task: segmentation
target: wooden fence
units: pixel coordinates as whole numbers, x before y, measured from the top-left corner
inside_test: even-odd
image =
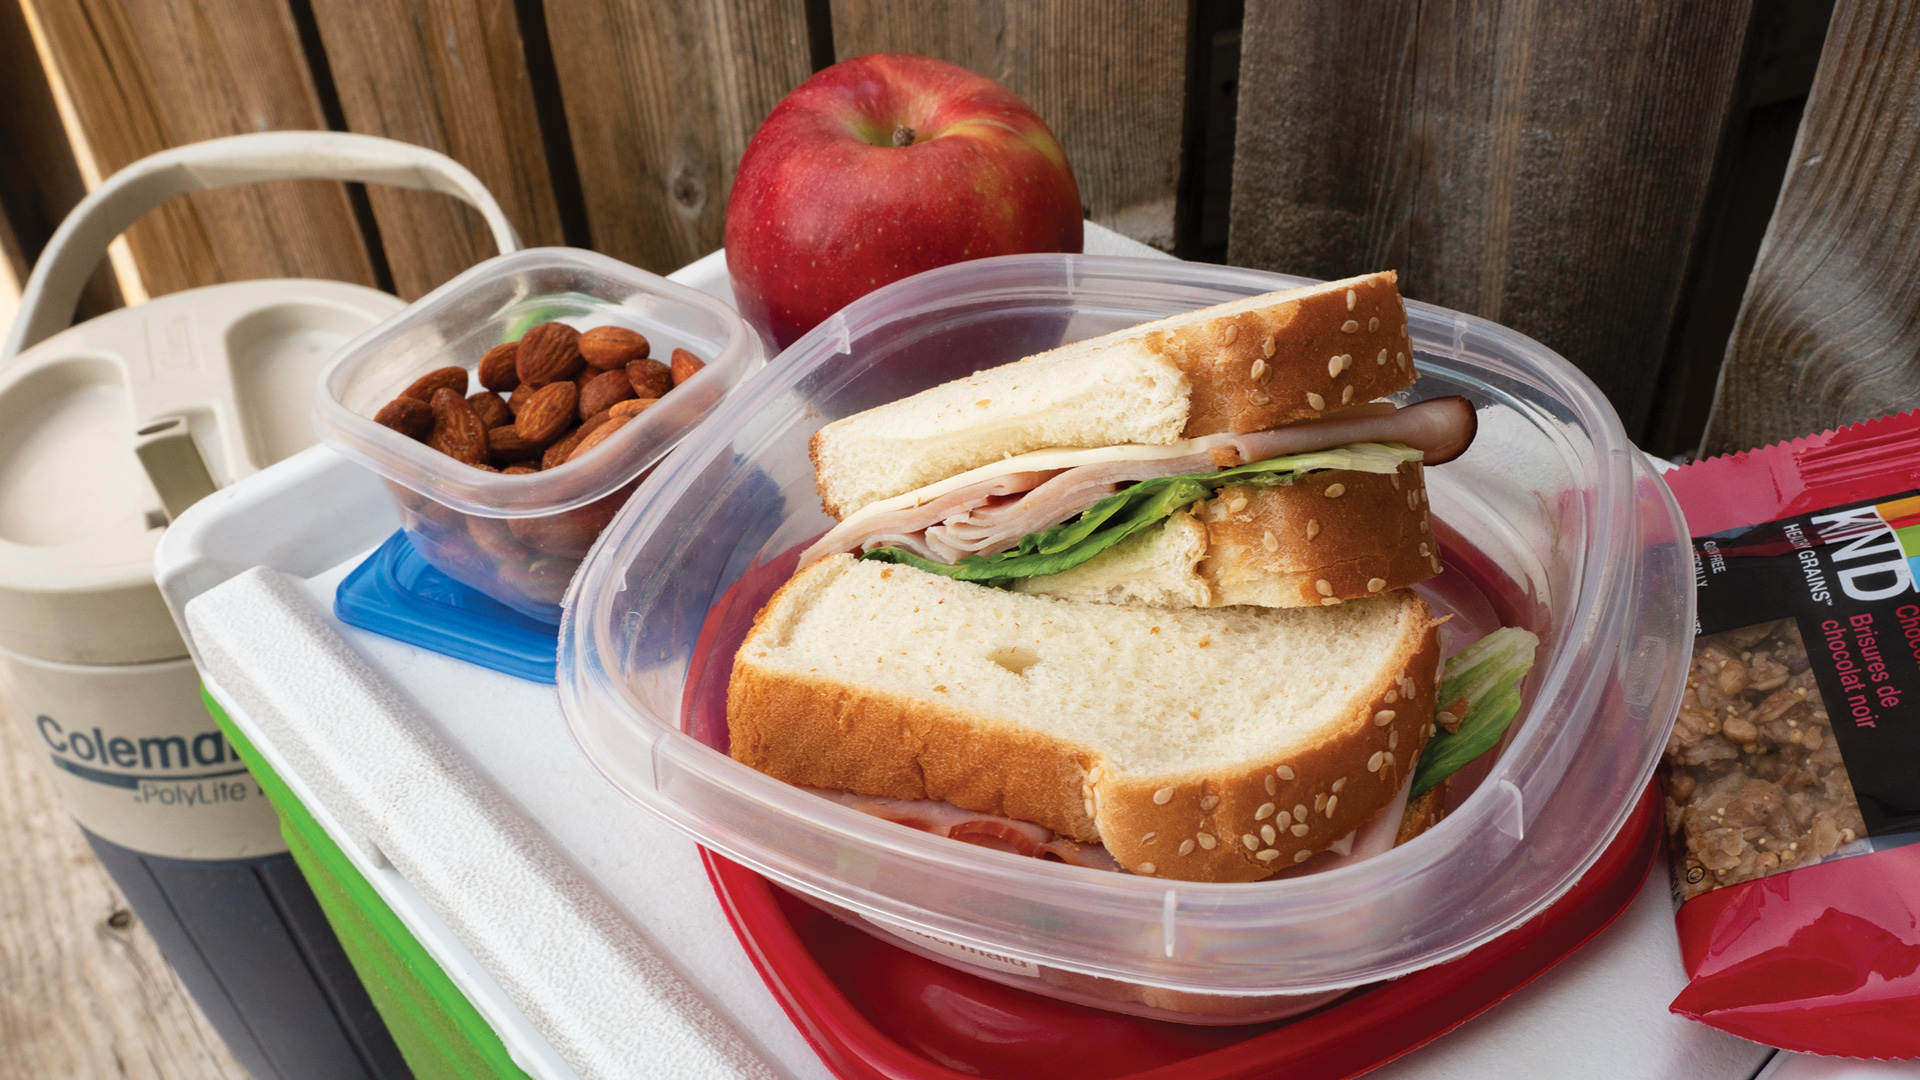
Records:
[[[1920,361],[1920,8],[1902,0],[1244,0],[307,0],[25,0],[0,0],[0,239],[17,278],[87,182],[166,146],[251,130],[323,127],[389,136],[448,152],[488,184],[527,243],[585,245],[651,270],[668,271],[718,246],[732,171],[757,124],[785,92],[830,61],[879,50],[941,56],[1001,80],[1048,119],[1073,161],[1090,218],[1176,253],[1324,277],[1397,266],[1408,295],[1488,316],[1545,341],[1594,377],[1642,444],[1663,452],[1737,449],[1916,404]],[[127,234],[126,267],[149,295],[225,280],[272,276],[338,277],[416,297],[491,252],[476,214],[439,196],[313,181],[195,194],[151,214]],[[82,313],[119,303],[113,275],[100,274]]]

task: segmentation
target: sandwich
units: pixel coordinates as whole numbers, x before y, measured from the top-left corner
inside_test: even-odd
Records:
[[[840,521],[801,555],[797,572],[762,609],[736,655],[727,701],[732,756],[762,772],[895,821],[944,820],[947,836],[998,839],[1023,852],[1185,881],[1252,881],[1387,847],[1438,818],[1442,777],[1415,778],[1429,740],[1451,741],[1450,772],[1469,744],[1492,746],[1470,700],[1444,696],[1437,617],[1409,586],[1441,570],[1427,514],[1422,468],[1456,457],[1473,438],[1473,409],[1459,398],[1402,407],[1381,400],[1413,383],[1406,316],[1389,272],[1225,304],[1027,357],[824,426],[810,445],[823,507]]]

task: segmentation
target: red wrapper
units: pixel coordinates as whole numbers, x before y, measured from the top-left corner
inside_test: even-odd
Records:
[[[1673,1012],[1756,1041],[1799,1051],[1868,1058],[1920,1058],[1920,642],[1920,411],[1689,465],[1667,475],[1693,534],[1702,623],[1689,686],[1664,767],[1677,924],[1689,985],[1670,1006]]]

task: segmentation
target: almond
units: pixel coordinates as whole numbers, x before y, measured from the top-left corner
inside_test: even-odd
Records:
[[[522,464],[514,464],[501,469],[501,472],[506,475],[528,475],[536,473],[540,471],[537,466]]]
[[[660,398],[673,388],[674,382],[671,370],[667,365],[657,360],[645,358],[627,363],[626,372],[637,397],[644,398]]]
[[[540,456],[543,447],[528,442],[520,437],[514,424],[504,424],[487,430],[487,442],[490,455],[493,459],[509,463],[525,461]]]
[[[433,429],[427,441],[429,446],[469,465],[480,465],[485,462],[488,451],[486,430],[470,404],[458,391],[443,386],[434,392],[430,403],[434,420]]]
[[[471,395],[468,400],[485,427],[491,429],[504,424],[511,424],[514,418],[505,401],[498,393],[488,390]]]
[[[610,419],[609,413],[599,413],[589,418],[560,440],[549,447],[542,457],[541,462],[542,470],[554,468],[566,462],[573,449],[592,432]]]
[[[412,398],[430,404],[436,390],[444,387],[464,396],[468,384],[469,376],[466,368],[449,366],[434,370],[422,376],[401,393],[401,397]]]
[[[612,406],[609,410],[611,416],[616,418],[636,416],[658,402],[659,398],[646,398],[642,399],[631,399],[619,402]]]
[[[501,562],[510,562],[527,557],[531,553],[514,538],[506,519],[471,516],[467,520],[467,530],[476,547],[490,557]]]
[[[499,568],[499,581],[533,602],[554,606],[560,604],[573,575],[580,565],[578,558],[541,554],[527,559],[504,565]]]
[[[433,423],[433,414],[429,405],[418,399],[402,396],[383,407],[374,417],[375,421],[410,438],[417,440],[425,439],[431,431]]]
[[[602,326],[585,331],[579,339],[578,347],[586,363],[599,370],[608,371],[618,369],[630,362],[648,356],[651,345],[644,336],[632,330],[617,326]]]
[[[630,421],[631,417],[610,417],[608,421],[600,425],[583,438],[569,454],[566,460],[570,462],[577,460],[597,447]]]
[[[481,385],[487,390],[497,392],[509,391],[520,382],[517,372],[516,361],[519,345],[516,341],[494,346],[484,355],[478,366],[476,375]]]
[[[520,382],[537,387],[572,378],[584,365],[578,346],[579,334],[573,328],[557,322],[546,322],[529,329],[519,342],[516,357],[516,370]]]
[[[582,388],[578,406],[578,413],[583,420],[633,396],[634,390],[624,371],[608,370],[600,373]]]
[[[671,373],[673,385],[677,387],[682,384],[703,368],[705,364],[691,353],[683,349],[676,348],[672,354]]]
[[[625,502],[632,489],[631,485],[617,492],[569,511],[543,517],[509,519],[514,538],[524,545],[541,552],[576,559],[584,557],[595,539],[604,529]]]
[[[553,382],[537,390],[517,412],[514,426],[520,438],[529,443],[544,447],[560,437],[575,420],[579,394],[578,387],[570,381]]]

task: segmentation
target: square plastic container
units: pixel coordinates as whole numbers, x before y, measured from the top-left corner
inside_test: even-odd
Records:
[[[765,362],[760,338],[728,306],[710,296],[590,251],[538,247],[483,261],[342,347],[322,372],[313,414],[322,441],[385,478],[416,550],[440,571],[530,616],[557,624],[562,594],[589,548],[644,475],[742,379]],[[421,375],[444,366],[475,368],[486,351],[545,321],[560,321],[581,330],[610,324],[643,333],[657,358],[683,347],[705,362],[703,369],[578,460],[528,476],[478,470],[373,421],[372,416]]]
[[[831,525],[815,493],[806,440],[831,420],[1024,355],[1182,311],[1304,283],[1301,279],[1228,267],[1085,256],[1027,255],[960,264],[901,281],[856,302],[785,351],[773,371],[724,405],[639,491],[584,568],[561,628],[560,693],[572,730],[590,759],[619,789],[709,846],[861,927],[935,959],[1035,992],[1124,1012],[1200,1023],[1242,1023],[1291,1015],[1349,989],[1455,958],[1540,914],[1595,862],[1647,786],[1681,694],[1694,621],[1686,529],[1673,499],[1592,383],[1539,343],[1482,320],[1421,304],[1408,304],[1420,378],[1405,400],[1462,393],[1477,405],[1480,436],[1465,456],[1427,472],[1433,522],[1447,570],[1420,589],[1451,621],[1447,652],[1502,623],[1530,628],[1543,639],[1521,714],[1494,763],[1462,776],[1462,802],[1430,832],[1381,856],[1316,875],[1238,885],[1171,881],[1055,864],[967,845],[867,816],[757,773],[726,756],[725,692],[733,651],[759,607],[791,570],[797,550]]]

